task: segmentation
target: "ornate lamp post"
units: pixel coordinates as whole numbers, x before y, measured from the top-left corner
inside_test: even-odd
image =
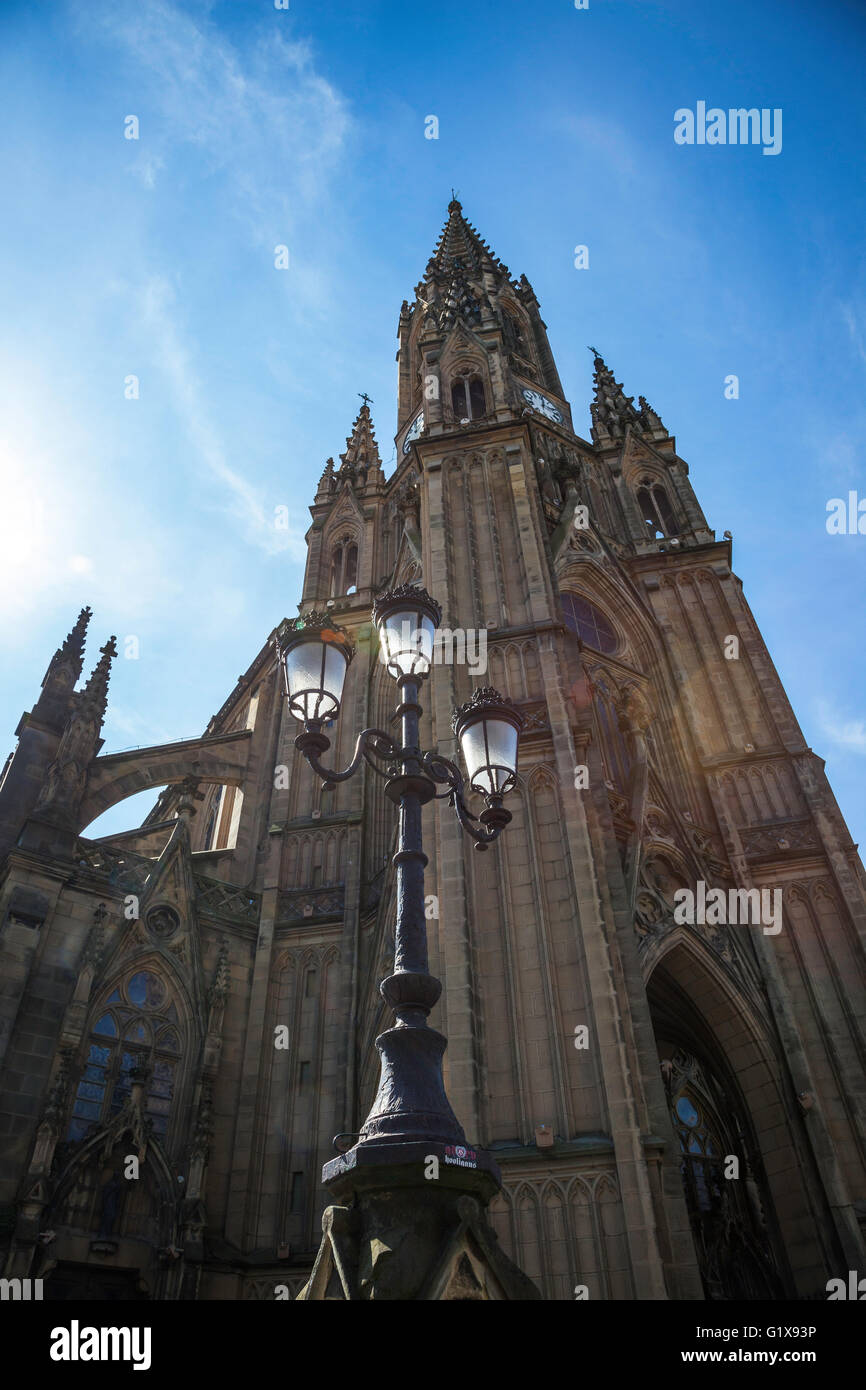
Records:
[[[399,807],[399,843],[395,855],[397,910],[393,972],[380,985],[380,993],[394,1011],[395,1024],[375,1040],[382,1060],[379,1089],[354,1147],[324,1167],[323,1180],[337,1197],[352,1197],[352,1209],[328,1208],[322,1249],[304,1297],[436,1297],[422,1291],[433,1274],[427,1267],[441,1246],[443,1231],[463,1220],[453,1203],[468,1193],[485,1201],[501,1186],[497,1167],[484,1152],[470,1149],[445,1093],[441,1067],[446,1038],[428,1026],[427,1017],[441,994],[441,983],[428,972],[421,808],[435,798],[447,798],[478,851],[485,851],[512,819],[502,800],[515,785],[521,714],[491,687],[480,689],[454,715],[453,724],[467,768],[469,790],[484,797],[485,808],[477,818],[466,806],[466,781],[453,761],[419,747],[420,688],[430,671],[441,607],[423,588],[406,585],[380,596],[373,609],[382,660],[399,687],[400,740],[375,727],[359,732],[350,764],[341,771],[326,768],[320,760],[331,744],[322,725],[338,717],[346,671],[354,653],[347,636],[326,614],[310,613],[296,620],[281,648],[289,710],[305,726],[294,742],[327,789],[354,776],[364,759],[385,781],[385,793]],[[535,1289],[496,1247],[490,1256],[498,1289],[510,1280],[523,1291],[495,1296],[534,1297]],[[401,1257],[388,1245],[390,1275],[377,1274],[371,1249],[382,1251],[382,1229],[403,1232]],[[337,1270],[343,1294],[322,1292]],[[395,1195],[401,1188],[407,1200],[395,1216]],[[436,1159],[436,1182],[424,1181],[431,1173],[430,1159]],[[485,1226],[480,1238],[496,1242]]]

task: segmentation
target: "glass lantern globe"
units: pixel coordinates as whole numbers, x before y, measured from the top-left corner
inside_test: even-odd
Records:
[[[452,718],[452,728],[459,741],[471,790],[487,798],[500,798],[514,787],[516,779],[518,739],[525,721],[519,711],[512,706],[492,687],[482,687],[473,694],[472,699],[457,710]]]
[[[312,612],[294,621],[283,644],[281,655],[289,710],[294,717],[304,723],[323,723],[338,718],[346,673],[354,652],[346,632],[333,623],[328,615]]]
[[[420,680],[428,676],[433,660],[433,653],[436,630],[441,622],[441,607],[422,587],[411,585],[403,585],[380,596],[373,605],[373,618],[378,631],[380,644],[380,659],[394,679],[399,681],[406,678]]]

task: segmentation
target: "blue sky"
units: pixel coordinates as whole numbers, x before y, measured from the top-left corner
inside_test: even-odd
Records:
[[[105,751],[198,734],[278,621],[297,610],[309,505],[326,457],[342,450],[362,391],[369,392],[386,471],[394,457],[396,316],[433,250],[454,185],[469,217],[515,274],[525,271],[537,292],[578,431],[588,437],[592,342],[633,395],[645,394],[674,433],[711,526],[734,533],[734,564],[809,742],[821,754],[856,841],[866,838],[863,600],[865,537],[826,534],[826,501],[866,487],[866,274],[863,266],[866,9],[840,0],[695,5],[693,0],[594,0],[581,12],[569,1],[417,5],[366,0],[221,3],[4,3],[0,7],[0,165],[5,207],[0,223],[0,489],[4,510],[0,566],[0,726],[11,749],[17,718],[34,703],[46,663],[84,602],[94,607],[88,665],[109,633],[139,637],[140,658],[115,663]],[[783,109],[783,152],[674,144],[674,110],[706,105]],[[145,809],[138,797],[106,813],[99,832],[133,826]],[[274,245],[289,246],[289,270],[274,269]],[[575,245],[589,246],[589,270],[574,269]],[[725,400],[724,378],[739,376],[740,399]],[[424,139],[425,116],[439,117],[439,140]],[[124,139],[124,118],[138,116],[140,139]],[[288,532],[272,524],[278,506],[291,508]],[[139,376],[140,399],[123,398],[128,375]]]

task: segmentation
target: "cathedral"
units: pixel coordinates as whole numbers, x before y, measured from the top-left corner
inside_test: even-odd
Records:
[[[370,616],[378,594],[402,584],[422,584],[441,605],[450,643],[421,689],[423,746],[459,761],[451,711],[489,684],[523,715],[512,825],[488,853],[476,855],[446,804],[423,809],[430,968],[444,986],[431,1020],[446,1037],[445,1088],[469,1142],[491,1153],[503,1178],[487,1214],[501,1247],[548,1300],[825,1299],[828,1280],[866,1271],[864,872],[817,755],[807,746],[732,566],[731,536],[710,529],[670,431],[643,395],[634,402],[596,348],[589,438],[578,433],[531,283],[510,273],[454,201],[423,278],[400,310],[395,470],[386,478],[366,398],[338,460],[328,459],[312,504],[300,614],[328,611],[355,644],[330,760],[344,767],[362,728],[388,728],[396,702]],[[342,1136],[356,1136],[378,1086],[376,1039],[390,1016],[377,987],[394,962],[396,810],[370,772],[326,788],[295,749],[279,654],[290,619],[282,614],[200,737],[123,753],[102,750],[115,638],[84,662],[91,611],[84,608],[51,661],[0,780],[0,1274],[42,1282],[46,1300],[293,1300],[310,1278],[328,1201],[320,1176]],[[108,807],[152,787],[155,805],[138,829],[93,839],[86,830]]]

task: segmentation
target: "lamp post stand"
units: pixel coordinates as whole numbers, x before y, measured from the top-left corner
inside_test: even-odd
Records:
[[[393,971],[378,988],[395,1015],[395,1023],[375,1040],[382,1064],[377,1094],[353,1146],[323,1167],[322,1181],[334,1199],[323,1215],[323,1237],[311,1276],[299,1300],[538,1299],[538,1289],[501,1250],[485,1218],[486,1205],[501,1187],[501,1173],[488,1153],[470,1146],[446,1096],[441,1065],[448,1040],[428,1025],[428,1015],[441,995],[441,982],[429,973],[425,911],[422,806],[446,796],[478,849],[485,850],[511,820],[501,798],[514,784],[515,767],[495,760],[511,739],[515,764],[521,717],[494,690],[482,689],[455,716],[455,731],[474,730],[473,750],[484,748],[479,770],[469,784],[484,793],[488,809],[477,820],[465,805],[463,778],[455,764],[435,753],[422,753],[419,740],[420,684],[430,667],[429,647],[442,610],[423,590],[407,585],[378,599],[374,612],[388,666],[400,686],[400,743],[379,729],[361,732],[351,764],[341,773],[324,767],[320,759],[330,745],[318,716],[322,691],[298,684],[314,669],[324,673],[335,643],[348,664],[351,656],[340,634],[315,613],[299,620],[283,652],[290,708],[305,723],[295,745],[328,787],[355,774],[363,757],[385,780],[384,792],[399,809],[398,847],[394,856],[397,904]],[[344,673],[336,663],[341,687],[327,695],[338,710]],[[405,626],[414,621],[413,644],[407,645]]]

